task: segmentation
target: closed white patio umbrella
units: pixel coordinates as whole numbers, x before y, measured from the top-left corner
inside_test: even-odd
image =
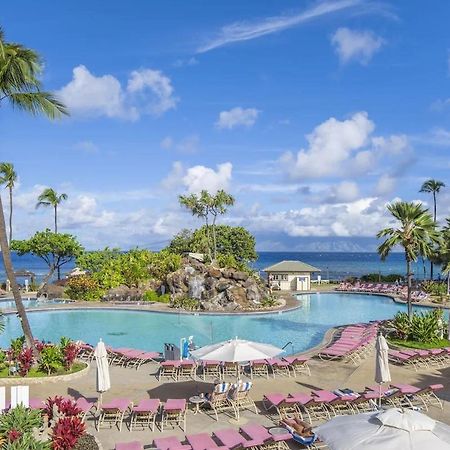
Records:
[[[99,399],[99,403],[103,402],[102,401],[102,394],[110,389],[111,385],[110,383],[109,366],[107,355],[107,351],[104,343],[101,338],[94,351],[95,358],[97,367],[96,378],[96,384],[97,392],[100,394]]]
[[[237,338],[215,344],[205,346],[191,352],[191,356],[195,359],[206,361],[220,361],[237,363],[257,360],[271,358],[281,354],[283,350],[270,344],[260,343],[246,340],[242,340]]]
[[[336,417],[314,430],[317,436],[329,446],[330,450],[421,450],[427,449],[440,450],[450,450],[450,427],[416,411],[395,408],[380,412],[372,412],[362,414]]]
[[[379,395],[379,400],[381,405],[381,388],[382,384],[390,382],[391,378],[389,366],[389,357],[388,353],[389,349],[388,345],[384,336],[380,333],[377,338],[376,347],[375,382],[379,384],[380,388]]]

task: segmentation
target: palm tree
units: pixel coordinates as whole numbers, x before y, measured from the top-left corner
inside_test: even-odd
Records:
[[[37,205],[36,203],[36,208],[41,207],[39,206],[53,207],[54,211],[54,232],[57,233],[58,231],[57,221],[58,219],[58,207],[60,203],[68,198],[67,194],[63,193],[59,195],[53,188],[47,188],[39,195]]]
[[[39,55],[34,51],[19,44],[6,42],[3,31],[0,27],[0,107],[5,100],[14,108],[36,115],[44,115],[51,119],[58,118],[67,113],[65,106],[55,98],[53,94],[41,90],[41,83],[39,77],[43,67]],[[26,312],[23,305],[19,288],[15,276],[8,243],[7,232],[3,210],[2,200],[0,194],[0,247],[6,274],[10,282],[16,306],[24,334],[27,347],[35,349],[33,336]]]
[[[9,244],[12,240],[12,228],[13,206],[13,191],[15,184],[17,180],[17,174],[12,163],[2,162],[4,163],[0,163],[0,183],[5,185],[9,192]]]
[[[441,188],[445,187],[445,183],[441,181],[433,179],[429,179],[423,183],[419,192],[432,193],[433,197],[433,208],[434,213],[433,215],[435,224],[437,220],[437,193],[440,193]],[[434,265],[432,259],[430,262],[430,279],[434,279]]]
[[[440,244],[440,235],[432,218],[427,209],[425,209],[421,203],[405,202],[398,201],[387,206],[388,210],[398,223],[396,228],[391,227],[383,229],[377,234],[377,238],[388,237],[378,248],[378,252],[384,261],[393,248],[399,246],[403,247],[405,253],[407,281],[407,293],[408,315],[412,319],[411,288],[412,280],[411,263],[417,260],[419,256],[429,257],[434,252],[434,246]]]

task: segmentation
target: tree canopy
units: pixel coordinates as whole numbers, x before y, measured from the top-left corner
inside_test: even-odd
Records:
[[[49,266],[49,272],[45,279],[44,284],[48,281],[54,272],[83,253],[84,249],[73,235],[62,233],[55,233],[47,229],[44,231],[40,231],[27,240],[13,240],[11,244],[11,249],[17,252],[20,256],[26,254],[32,254],[42,259]]]

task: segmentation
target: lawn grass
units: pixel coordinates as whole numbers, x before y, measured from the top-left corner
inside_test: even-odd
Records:
[[[72,367],[71,370],[67,371],[62,368],[55,372],[50,375],[50,376],[66,375],[78,372],[86,367],[85,363],[75,362]],[[38,367],[34,367],[28,372],[27,378],[36,378],[47,377],[49,376],[46,371],[41,371]],[[8,375],[8,366],[0,370],[0,378],[15,378],[18,376],[12,376]]]
[[[430,349],[439,348],[450,347],[450,341],[446,339],[439,339],[431,343],[427,343],[416,341],[405,340],[393,339],[388,339],[388,342],[396,346],[408,348],[421,349]]]

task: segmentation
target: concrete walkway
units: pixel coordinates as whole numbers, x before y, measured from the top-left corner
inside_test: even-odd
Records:
[[[268,426],[273,424],[272,418],[265,414],[260,401],[265,393],[276,392],[285,394],[297,392],[308,392],[312,389],[324,389],[349,388],[359,391],[374,383],[374,357],[372,354],[359,366],[333,361],[312,360],[310,364],[312,376],[301,375],[297,378],[255,379],[252,391],[252,396],[261,411],[258,415],[248,411],[242,413],[243,421],[260,423]],[[142,366],[139,370],[111,367],[112,389],[104,395],[104,401],[117,397],[128,398],[135,403],[144,398],[159,398],[162,402],[168,398],[186,398],[211,389],[211,385],[200,380],[184,382],[158,382],[155,377],[157,364]],[[432,407],[428,414],[434,418],[450,424],[450,368],[438,369],[416,372],[411,368],[400,367],[391,365],[392,381],[423,386],[430,384],[441,383],[446,387],[438,394],[445,401],[444,411]],[[99,439],[105,450],[114,449],[115,442],[128,442],[134,440],[140,440],[146,448],[150,448],[154,437],[173,435],[183,438],[184,434],[181,430],[156,431],[152,434],[149,430],[129,432],[125,425],[120,433],[116,428],[95,431],[93,419],[88,418],[88,430]],[[54,384],[47,383],[30,387],[30,397],[43,398],[54,395],[70,395],[77,397],[81,395],[90,398],[97,398],[95,387],[95,365],[85,377],[70,382]],[[219,416],[219,423],[211,416],[204,413],[196,415],[189,411],[187,419],[187,433],[211,432],[218,429],[230,427],[239,428],[238,424],[230,422],[230,418],[223,414]]]

